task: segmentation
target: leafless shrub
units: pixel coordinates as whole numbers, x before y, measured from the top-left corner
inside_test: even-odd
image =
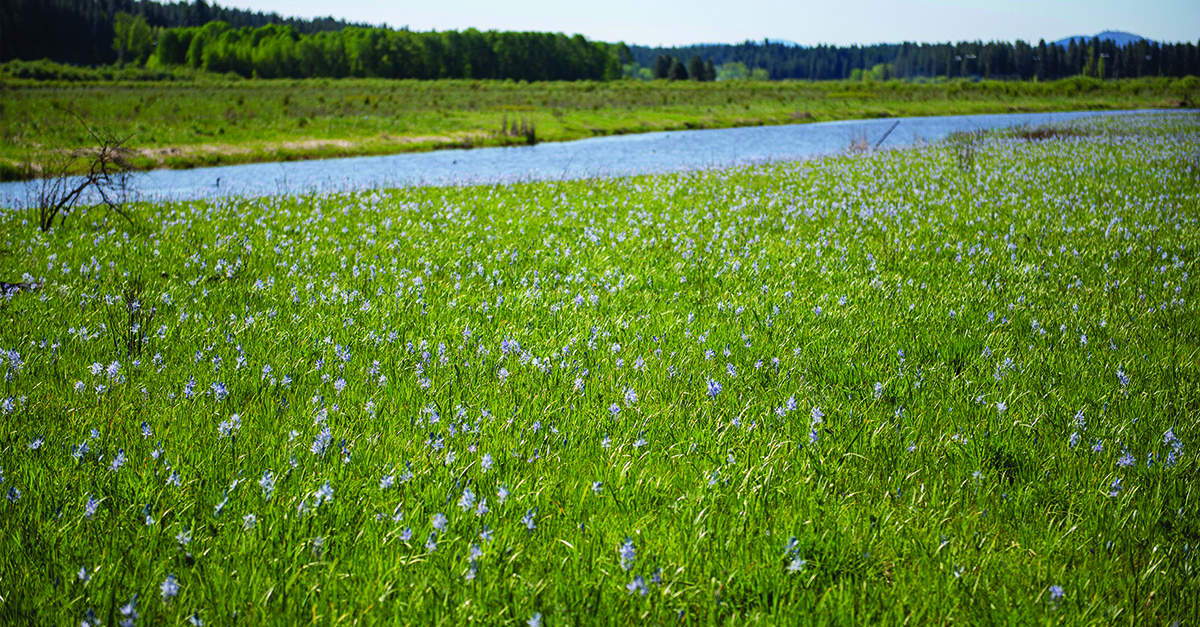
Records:
[[[78,113],[70,112],[85,130],[93,143],[90,147],[68,151],[53,151],[33,168],[42,177],[31,182],[29,190],[29,201],[37,210],[39,230],[48,231],[57,223],[61,227],[74,207],[83,201],[90,200],[125,219],[132,225],[133,220],[126,206],[133,193],[132,182],[133,171],[128,161],[131,150],[125,146],[132,135],[122,137],[108,131],[92,129]]]
[[[1058,139],[1064,139],[1082,136],[1084,133],[1074,128],[1062,126],[1027,126],[1016,129],[1015,136],[1020,139],[1031,142]]]
[[[871,144],[864,131],[858,131],[852,138],[846,149],[846,153],[855,154],[866,152],[871,150]]]
[[[502,137],[506,137],[523,138],[528,145],[533,145],[537,143],[536,129],[535,124],[532,120],[523,116],[519,118],[514,118],[510,125],[509,120],[507,115],[505,115],[500,126],[497,136]]]

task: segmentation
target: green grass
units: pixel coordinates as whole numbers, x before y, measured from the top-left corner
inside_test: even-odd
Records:
[[[130,135],[131,160],[137,168],[183,168],[225,164],[384,154],[437,149],[525,143],[528,139],[499,132],[504,122],[525,121],[535,126],[537,141],[559,141],[606,135],[682,129],[715,128],[901,116],[1195,106],[1200,84],[1195,78],[1102,81],[1080,78],[1044,83],[954,81],[940,84],[835,82],[697,82],[523,83],[484,81],[291,80],[223,81],[211,79],[76,83],[9,79],[0,83],[0,178],[27,178],[49,153],[88,147],[92,142],[69,110],[79,113],[88,123],[119,136]]]
[[[45,286],[0,301],[1,410],[0,623],[78,624],[90,609],[108,626],[135,592],[140,624],[181,624],[195,612],[208,625],[302,623],[523,624],[538,612],[546,624],[1146,624],[1195,623],[1200,600],[1196,577],[1200,325],[1195,284],[1200,196],[1200,125],[1193,115],[1079,122],[1066,131],[959,136],[936,146],[766,166],[662,176],[482,187],[413,189],[144,206],[135,230],[116,217],[79,210],[61,229],[39,233],[20,211],[4,215],[0,279],[28,275]],[[458,506],[468,489],[491,509],[482,516]],[[169,574],[181,587],[174,599],[160,593]],[[269,500],[258,483],[267,470],[276,480]],[[333,499],[313,505],[326,482]],[[241,427],[221,435],[236,413]],[[640,576],[648,593],[629,592]]]

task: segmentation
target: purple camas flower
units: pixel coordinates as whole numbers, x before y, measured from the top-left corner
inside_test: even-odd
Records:
[[[715,397],[720,394],[723,389],[721,383],[711,378],[707,379],[707,393],[709,397]]]
[[[132,627],[140,616],[136,609],[137,597],[137,593],[134,593],[128,602],[124,605],[120,607],[119,612],[122,617],[119,622],[120,627]]]
[[[631,569],[636,558],[636,552],[634,543],[632,538],[627,537],[625,541],[619,548],[620,563],[623,570],[627,572]]]
[[[218,426],[218,430],[220,438],[224,438],[236,435],[241,425],[240,416],[237,414],[233,414],[228,420],[221,422]]]
[[[461,496],[458,502],[459,507],[464,511],[471,509],[474,505],[475,501],[475,494],[468,488],[464,488]]]
[[[180,587],[174,574],[168,574],[165,580],[160,585],[161,594],[164,602],[169,602],[179,593]]]
[[[331,502],[333,497],[333,490],[329,482],[325,481],[323,485],[314,493],[316,504],[319,505]]]
[[[119,470],[123,466],[126,461],[126,457],[124,449],[119,449],[118,453],[112,461],[110,465],[110,469],[115,472]]]
[[[331,432],[328,426],[325,426],[321,432],[316,436],[310,449],[313,454],[319,456],[323,456],[328,448],[332,440]]]
[[[194,389],[196,384],[194,376],[191,376],[184,386],[183,394],[185,398],[192,398],[194,395]]]
[[[272,472],[269,469],[264,471],[262,478],[258,482],[262,491],[264,499],[270,501],[272,497],[275,486],[275,480]]]
[[[1163,444],[1170,447],[1165,462],[1168,467],[1174,466],[1183,450],[1182,442],[1177,438],[1171,427],[1164,435],[1163,440]]]

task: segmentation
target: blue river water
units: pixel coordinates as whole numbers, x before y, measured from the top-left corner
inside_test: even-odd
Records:
[[[225,166],[184,170],[159,170],[137,174],[133,184],[141,200],[186,200],[233,196],[251,196],[427,185],[485,184],[659,173],[808,158],[841,151],[862,138],[873,145],[898,121],[880,147],[885,148],[939,140],[954,132],[1060,122],[1077,118],[1156,113],[1143,110],[967,115],[878,119],[724,129],[661,132],[604,137],[520,147],[484,148],[379,156]],[[29,192],[26,182],[0,184],[0,205],[11,207],[24,205]]]

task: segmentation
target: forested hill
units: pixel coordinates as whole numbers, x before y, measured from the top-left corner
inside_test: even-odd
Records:
[[[167,4],[121,0],[3,0],[0,61],[48,59],[76,65],[129,64],[161,69],[184,68],[262,78],[365,77],[432,79],[459,78],[533,80],[608,80],[620,77],[622,47],[558,33],[477,31],[416,32],[350,24],[332,19],[300,20],[209,5],[203,2]]]
[[[16,59],[32,60],[46,58],[65,63],[80,65],[106,65],[118,61],[118,50],[114,48],[114,19],[121,12],[143,17],[149,28],[202,26],[212,21],[222,21],[235,28],[264,26],[270,24],[286,25],[303,34],[340,30],[349,26],[363,26],[328,17],[309,19],[287,18],[275,14],[223,7],[200,0],[193,2],[161,3],[144,0],[3,0],[0,4],[0,62]]]
[[[1019,40],[1015,42],[968,42],[936,44],[905,43],[858,46],[802,46],[770,40],[737,44],[712,44],[670,48],[631,47],[633,60],[642,67],[651,68],[661,64],[660,57],[709,59],[718,66],[741,65],[743,70],[765,70],[770,79],[797,79],[822,80],[858,78],[864,75],[879,79],[933,77],[977,77],[997,79],[1052,79],[1083,74],[1105,78],[1200,75],[1200,57],[1195,43],[1163,44],[1142,40],[1121,46],[1112,41],[1095,38],[1089,41],[1071,41],[1066,47],[1044,42],[1030,44]]]

